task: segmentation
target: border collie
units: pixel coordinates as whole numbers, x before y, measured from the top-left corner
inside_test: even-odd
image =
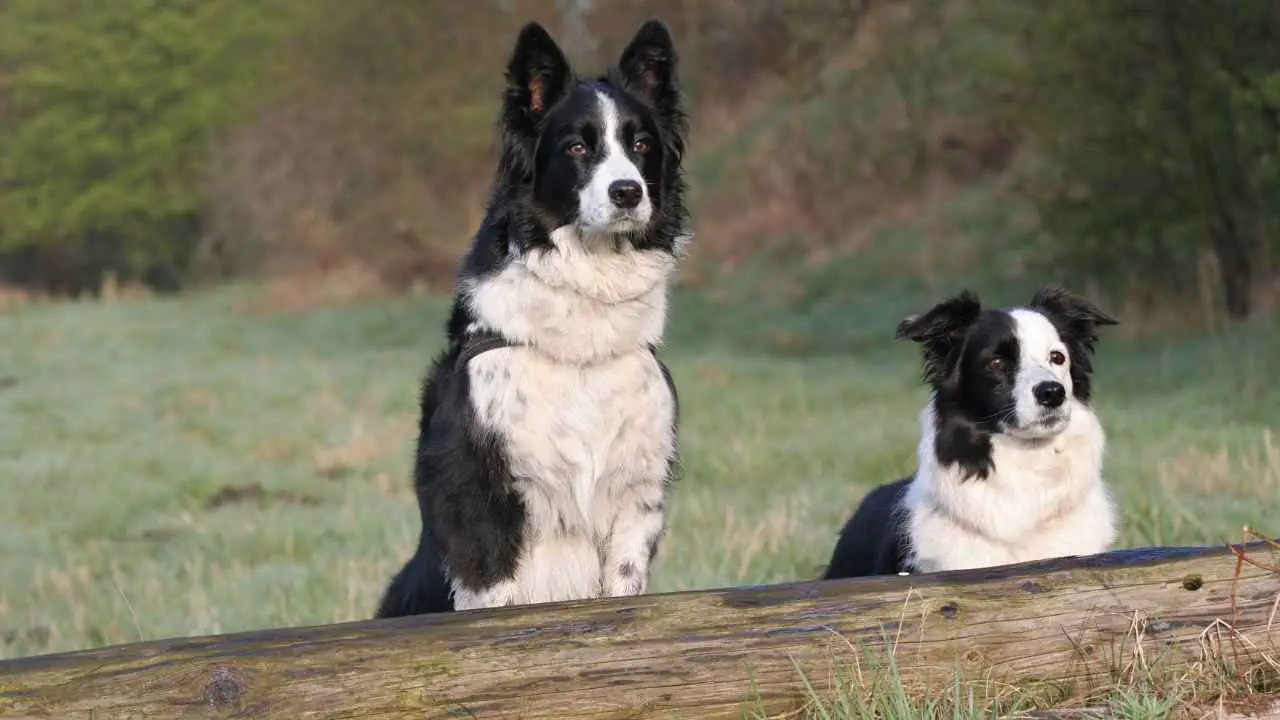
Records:
[[[382,617],[643,593],[665,526],[665,497],[678,463],[678,406],[673,380],[655,352],[664,328],[668,285],[688,237],[681,165],[688,130],[676,78],[677,58],[669,31],[660,21],[642,25],[614,68],[596,77],[578,78],[547,31],[534,22],[523,27],[510,59],[500,124],[501,158],[485,217],[461,267],[444,351],[435,361],[424,384],[414,478],[423,529],[415,554],[392,580],[376,614]]]
[[[1101,475],[1105,440],[1103,430],[1091,406],[1092,359],[1098,326],[1118,324],[1088,301],[1057,287],[1047,286],[1036,293],[1027,307],[1007,310],[983,309],[975,295],[966,290],[922,315],[907,317],[897,327],[897,335],[922,345],[924,379],[933,392],[920,417],[921,434],[916,475],[871,490],[842,530],[824,577],[831,578],[967,569],[1105,551],[1115,539],[1115,512]]]

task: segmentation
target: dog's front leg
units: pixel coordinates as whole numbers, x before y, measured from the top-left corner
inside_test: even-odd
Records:
[[[646,591],[652,563],[665,530],[663,486],[660,481],[648,485],[634,488],[619,498],[604,551],[603,582],[604,595],[612,597],[638,595]]]

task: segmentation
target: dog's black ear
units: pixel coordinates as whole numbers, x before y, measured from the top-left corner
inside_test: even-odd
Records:
[[[522,125],[515,129],[532,132],[539,118],[566,90],[571,74],[570,66],[561,50],[546,30],[537,22],[530,22],[524,26],[518,37],[506,71],[507,88],[506,97],[508,122]]]
[[[894,336],[898,339],[907,339],[921,344],[923,359],[923,377],[926,382],[936,385],[947,377],[956,364],[965,333],[977,319],[981,311],[981,306],[977,296],[968,290],[964,290],[956,296],[937,305],[922,315],[911,315],[899,322]]]
[[[1030,307],[1049,317],[1059,329],[1060,334],[1065,335],[1064,342],[1078,342],[1086,350],[1091,353],[1097,339],[1097,330],[1098,326],[1118,325],[1119,321],[1105,313],[1088,300],[1055,285],[1047,285],[1040,288],[1031,299]]]
[[[668,114],[677,108],[679,96],[677,73],[678,60],[671,35],[666,25],[658,20],[650,20],[643,25],[621,55],[618,67],[627,86],[649,100],[660,113]]]

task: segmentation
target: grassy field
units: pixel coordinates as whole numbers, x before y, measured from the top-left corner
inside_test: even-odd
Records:
[[[419,377],[440,339],[445,301],[418,297],[295,314],[251,311],[255,288],[237,287],[182,298],[32,305],[0,312],[0,644],[0,658],[146,639],[369,618],[384,582],[412,550],[419,529],[409,478]],[[681,392],[685,477],[675,492],[670,536],[661,550],[654,591],[813,578],[827,558],[839,523],[869,486],[911,471],[917,411],[924,399],[915,347],[891,340],[894,322],[960,288],[962,275],[941,287],[901,280],[899,240],[885,236],[880,248],[803,273],[763,273],[780,258],[678,293],[665,352]],[[1108,475],[1124,510],[1123,545],[1214,543],[1239,536],[1241,526],[1280,527],[1280,394],[1274,382],[1280,326],[1272,319],[1213,334],[1117,332],[1100,342],[1097,404],[1110,437]],[[1024,279],[989,279],[972,284],[985,298],[1003,304],[1025,301],[1034,285]]]

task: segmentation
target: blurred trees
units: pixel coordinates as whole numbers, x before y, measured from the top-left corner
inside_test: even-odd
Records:
[[[279,28],[272,3],[237,0],[8,0],[0,6],[0,70],[6,99],[0,113],[0,248],[9,277],[73,292],[93,288],[105,271],[161,287],[178,286],[199,236],[202,206],[201,167],[220,130],[237,118],[251,94],[258,59]]]
[[[202,272],[234,276],[261,270],[289,273],[331,269],[354,260],[370,268],[392,287],[403,287],[418,278],[449,280],[459,247],[478,220],[488,171],[481,170],[490,149],[506,58],[519,23],[535,15],[538,3],[488,0],[468,3],[439,0],[289,0],[293,32],[281,40],[267,72],[272,78],[271,101],[211,149],[204,245],[199,258]]]
[[[1018,177],[1038,216],[1052,267],[1120,290],[1184,294],[1211,270],[1225,310],[1238,318],[1252,311],[1251,292],[1275,277],[1280,218],[1280,4],[1270,0],[1080,0],[1037,4],[1019,0],[637,0],[488,0],[473,3],[415,0],[3,0],[0,4],[0,277],[66,290],[93,289],[106,271],[161,287],[176,287],[196,271],[224,276],[361,262],[394,287],[422,278],[448,281],[460,246],[479,219],[504,58],[518,26],[531,18],[546,23],[584,65],[607,62],[643,19],[657,15],[673,26],[684,54],[686,83],[697,106],[693,125],[699,219],[721,229],[701,247],[744,247],[746,228],[798,229],[832,243],[885,204],[871,183],[925,193],[931,176],[966,185],[994,176]],[[742,219],[744,206],[764,214]]]
[[[1052,241],[1052,258],[1075,272],[1125,291],[1144,288],[1184,295],[1196,287],[1205,259],[1214,270],[1223,308],[1233,318],[1249,315],[1254,287],[1274,274],[1280,209],[1280,5],[1272,0],[1087,0],[1034,4],[1010,0],[984,0],[985,18],[1016,43],[1001,59],[1006,86],[1013,91],[1010,114],[1031,142],[1036,165],[1028,186]]]

